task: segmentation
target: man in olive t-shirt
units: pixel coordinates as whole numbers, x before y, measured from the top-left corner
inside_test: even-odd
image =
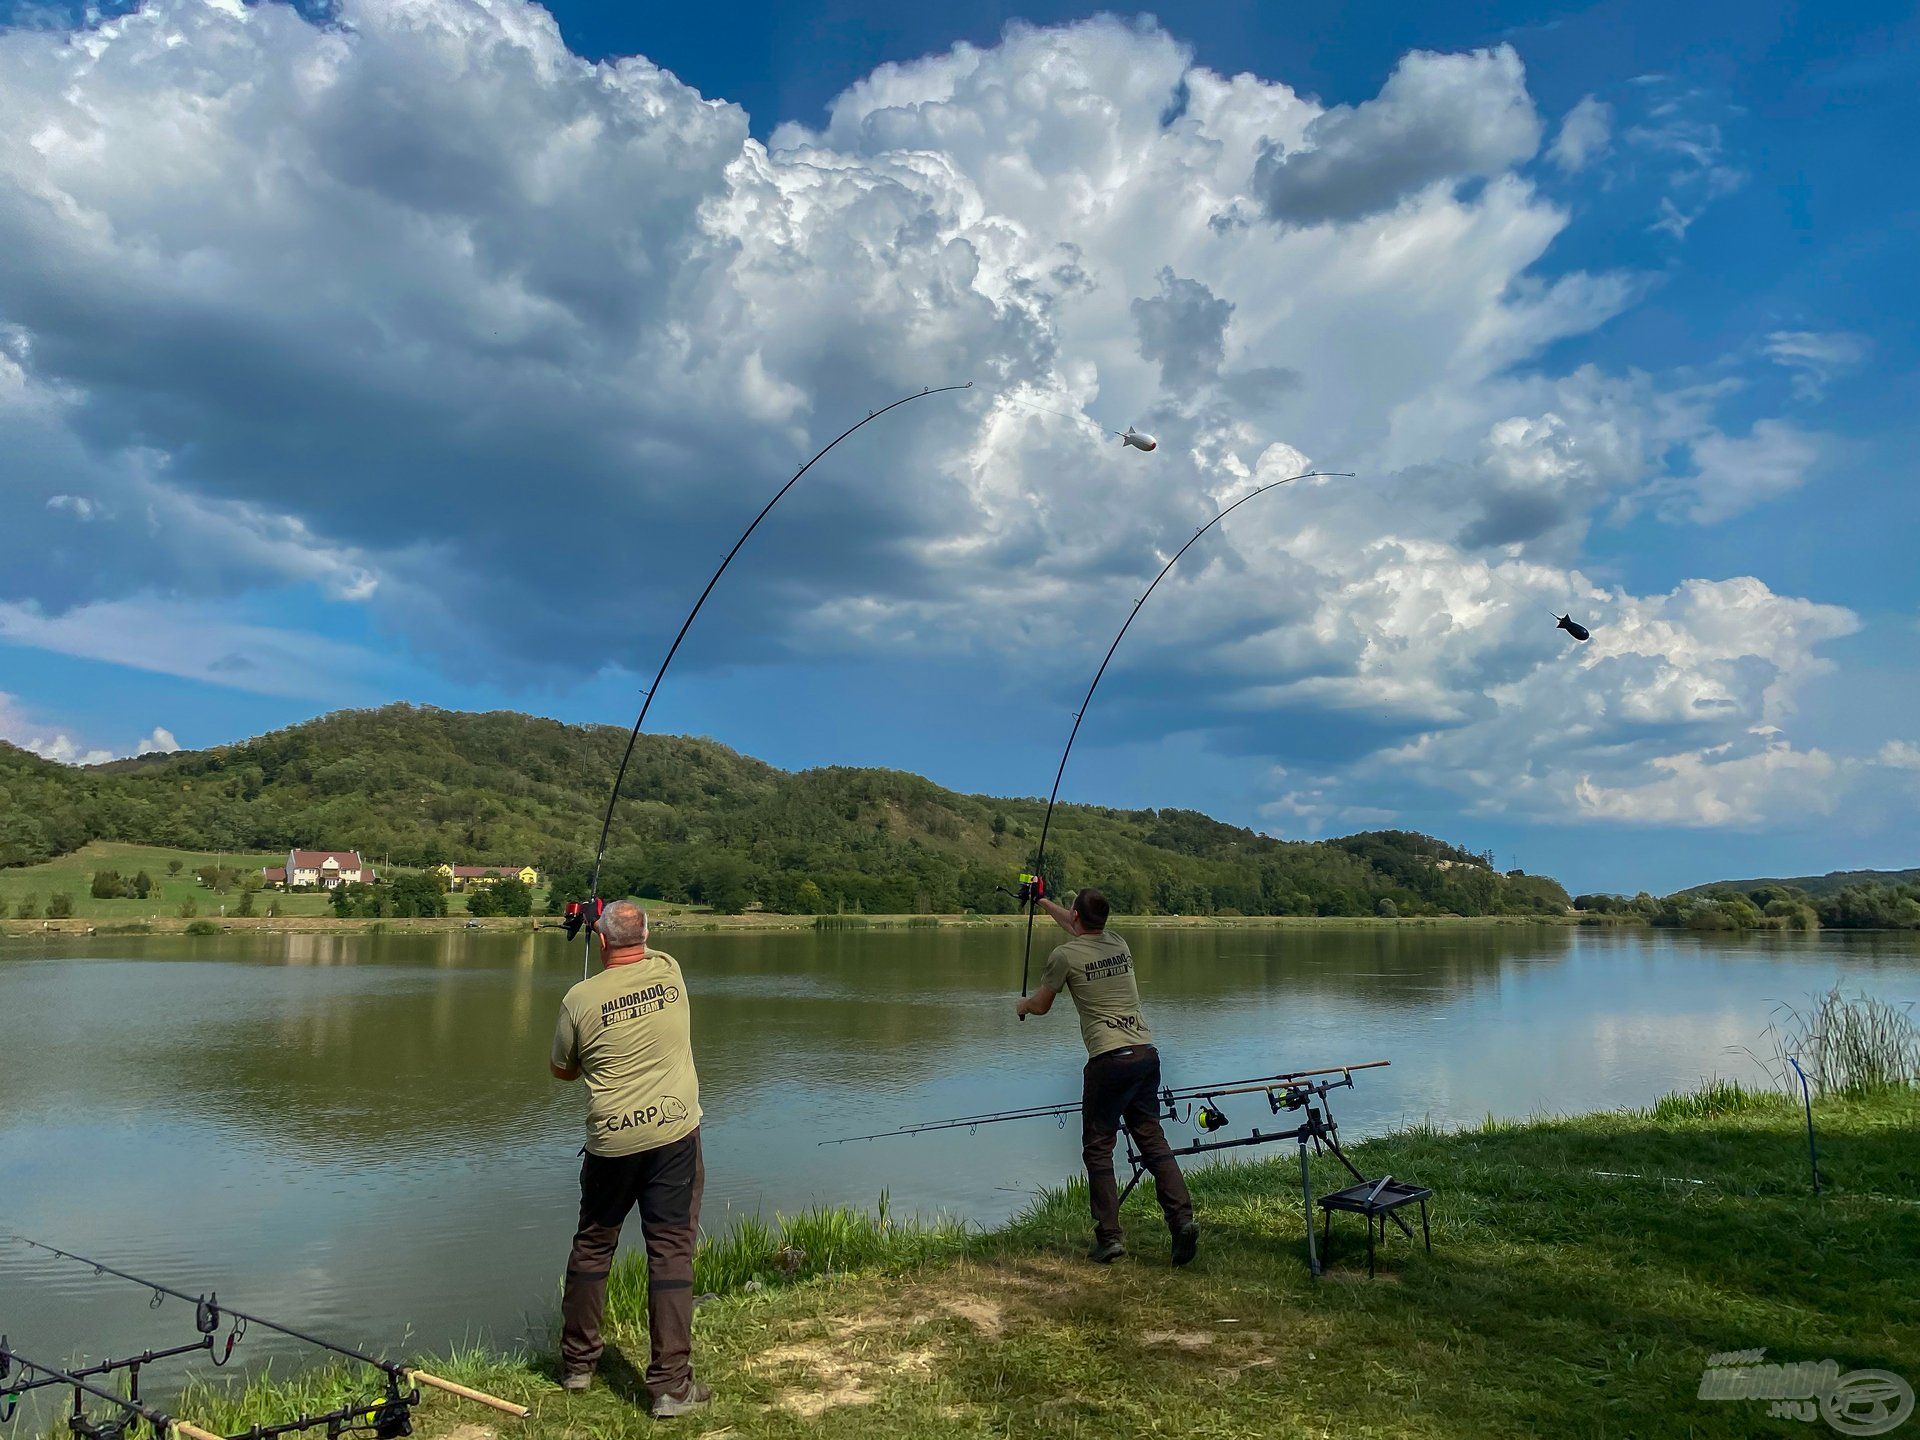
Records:
[[[1123,1121],[1154,1183],[1173,1240],[1172,1263],[1183,1266],[1195,1257],[1198,1239],[1191,1199],[1159,1118],[1160,1060],[1142,1011],[1130,950],[1124,939],[1105,931],[1110,905],[1098,889],[1078,891],[1071,909],[1044,898],[1035,902],[1073,937],[1052,952],[1035,993],[1017,1002],[1019,1016],[1048,1014],[1057,995],[1064,989],[1075,1003],[1088,1056],[1083,1085],[1083,1158],[1088,1174],[1095,1243],[1089,1258],[1105,1264],[1125,1254],[1113,1157],[1118,1130]]]
[[[679,965],[670,955],[647,949],[647,913],[629,900],[607,905],[596,926],[605,969],[573,986],[563,999],[550,1058],[551,1073],[562,1080],[586,1079],[589,1098],[581,1208],[563,1290],[562,1383],[569,1390],[587,1390],[604,1347],[601,1331],[608,1278],[625,1217],[638,1206],[647,1254],[651,1360],[645,1376],[655,1418],[684,1414],[710,1400],[710,1390],[694,1381],[691,1368],[692,1268],[704,1175],[699,1130],[701,1111],[689,1029],[689,1003]]]

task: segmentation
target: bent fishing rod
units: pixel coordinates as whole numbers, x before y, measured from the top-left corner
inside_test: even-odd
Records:
[[[930,395],[972,388],[972,380],[959,384],[923,388],[874,411],[839,434],[812,457],[766,502],[723,558],[682,623],[644,695],[642,705],[634,723],[608,799],[590,881],[590,896],[586,902],[572,902],[567,908],[566,929],[569,940],[584,926],[588,931],[583,959],[583,975],[590,972],[594,939],[592,928],[602,908],[599,891],[600,879],[617,800],[648,713],[665,674],[695,620],[724,573],[764,519],[801,478],[832,449],[867,424],[894,409]]]
[[[423,1385],[523,1418],[529,1413],[526,1408],[406,1365],[380,1358],[219,1302],[216,1294],[210,1291],[197,1295],[130,1273],[105,1263],[23,1235],[13,1234],[0,1237],[92,1269],[97,1274],[109,1275],[152,1292],[156,1298],[169,1296],[195,1306],[197,1326],[206,1334],[218,1328],[222,1314],[246,1326],[257,1326],[383,1371],[392,1381]]]
[[[1028,994],[1034,921],[1039,899],[1044,893],[1044,863],[1046,842],[1067,762],[1093,695],[1130,626],[1161,581],[1193,545],[1236,510],[1266,492],[1306,478],[1352,478],[1351,472],[1308,471],[1256,487],[1224,509],[1199,529],[1168,560],[1136,602],[1110,646],[1092,680],[1077,712],[1053,782],[1033,866],[1033,882],[1026,885],[1027,920],[1022,969],[1021,996]]]
[[[1212,1103],[1222,1097],[1290,1090],[1318,1076],[1340,1075],[1348,1080],[1355,1072],[1390,1066],[1390,1061],[1382,1060],[1224,1082],[1220,1084],[1163,1088],[1156,1098],[1171,1119],[1174,1105],[1183,1101],[1202,1101],[1201,1128],[1207,1130],[1222,1128],[1226,1119]],[[897,1137],[1031,1119],[1063,1119],[1081,1113],[1082,1102],[1077,1101],[1048,1106],[1027,1107],[938,1120],[870,1134],[843,1137],[817,1142],[822,1146]]]

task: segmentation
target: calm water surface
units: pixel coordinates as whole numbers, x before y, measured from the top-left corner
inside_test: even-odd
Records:
[[[324,1332],[385,1346],[544,1339],[574,1218],[583,1096],[546,1077],[546,1053],[559,996],[578,974],[579,953],[556,936],[374,936],[122,937],[0,944],[0,1230],[36,1235]],[[1836,983],[1896,1001],[1920,998],[1920,938],[1883,935],[1698,939],[1683,935],[1465,926],[1132,933],[1147,1010],[1174,1085],[1389,1058],[1339,1099],[1335,1114],[1355,1136],[1427,1117],[1446,1124],[1639,1103],[1713,1075],[1752,1078],[1773,1005]],[[734,1216],[890,1196],[896,1209],[996,1221],[1077,1168],[1077,1136],[1046,1121],[824,1149],[818,1140],[956,1114],[1076,1098],[1081,1051],[1069,1007],[1021,1026],[1010,1011],[1018,942],[1010,931],[665,936],[690,983],[706,1120],[709,1229]],[[99,1357],[192,1338],[190,1312],[0,1246],[0,1330],[49,1355]],[[243,1347],[257,1362],[276,1351],[258,1334]]]

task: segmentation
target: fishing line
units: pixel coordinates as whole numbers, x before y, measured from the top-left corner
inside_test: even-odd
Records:
[[[764,505],[727,553],[686,616],[644,694],[643,703],[631,731],[607,802],[590,881],[590,896],[583,906],[578,901],[568,907],[568,935],[583,927],[587,930],[583,960],[583,978],[590,973],[594,944],[593,923],[602,907],[598,889],[617,799],[652,702],[669,667],[696,617],[722,576],[759,525],[786,494],[826,454],[863,426],[896,408],[933,394],[969,389],[973,381],[961,384],[924,388],[872,412],[834,438],[802,466]]]
[[[1092,697],[1130,626],[1161,581],[1192,546],[1234,511],[1258,496],[1298,480],[1309,478],[1352,478],[1352,472],[1327,472],[1309,471],[1257,487],[1228,506],[1194,533],[1165,564],[1132,608],[1097,670],[1078,710],[1058,767],[1043,821],[1043,827],[1033,866],[1035,877],[1043,876],[1045,848],[1065,768]],[[1032,940],[1037,898],[1029,898],[1022,974],[1021,993],[1024,998],[1028,992]]]
[[[1083,413],[1077,414],[1064,412],[1007,394],[1003,394],[997,398],[1007,402],[1057,417],[1093,426],[1102,433],[1123,436],[1123,432],[1104,426]]]

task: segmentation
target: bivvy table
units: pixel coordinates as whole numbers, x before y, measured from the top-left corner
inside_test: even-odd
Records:
[[[1420,1209],[1422,1233],[1427,1253],[1431,1254],[1431,1239],[1427,1209],[1432,1190],[1399,1181],[1390,1175],[1377,1180],[1367,1180],[1319,1198],[1324,1217],[1321,1253],[1323,1260],[1330,1252],[1331,1217],[1336,1210],[1361,1214],[1366,1218],[1368,1227],[1367,1244],[1368,1276],[1372,1278],[1375,1272],[1375,1229],[1377,1216],[1379,1237],[1384,1242],[1387,1220],[1391,1216],[1410,1237],[1411,1232],[1394,1212],[1406,1205],[1417,1203]]]

